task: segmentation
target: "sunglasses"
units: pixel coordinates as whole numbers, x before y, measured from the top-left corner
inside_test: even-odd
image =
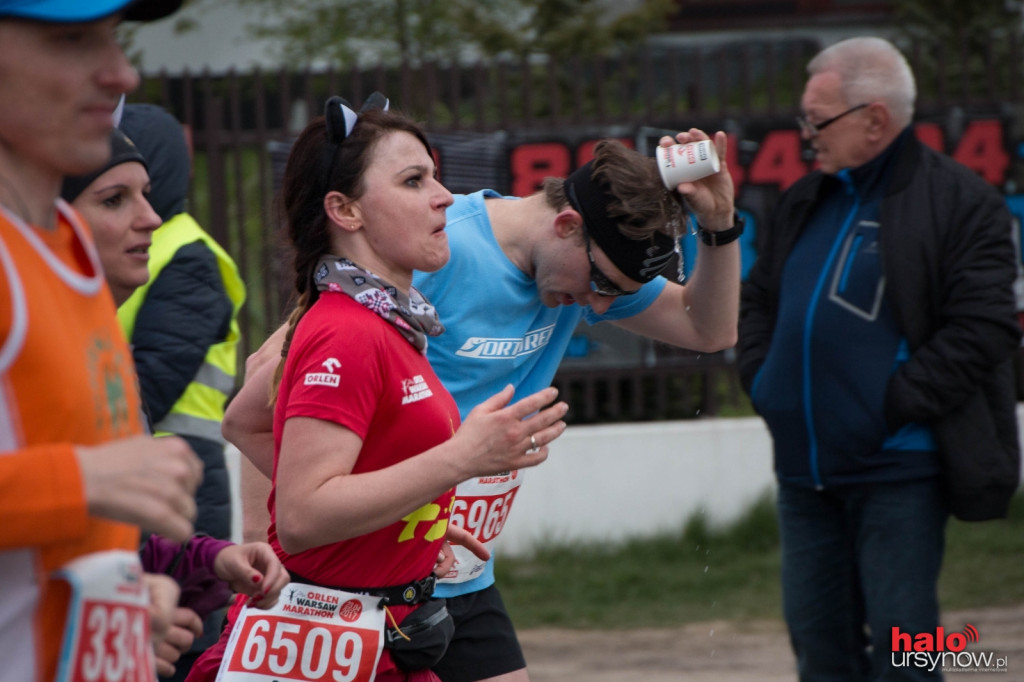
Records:
[[[639,290],[628,291],[622,289],[615,284],[597,267],[592,251],[588,230],[584,226],[582,230],[586,247],[586,251],[590,262],[590,282],[591,290],[599,295],[609,297],[629,296],[637,293]]]
[[[849,109],[820,123],[815,124],[807,120],[805,116],[801,115],[797,116],[796,120],[802,132],[810,137],[816,137],[821,131],[847,115],[869,106],[869,103],[863,103]]]

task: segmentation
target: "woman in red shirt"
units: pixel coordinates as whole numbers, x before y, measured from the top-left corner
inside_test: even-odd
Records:
[[[509,406],[511,386],[474,409],[461,426],[457,407],[432,370],[424,354],[428,338],[444,331],[436,311],[411,285],[413,270],[434,271],[449,260],[444,214],[453,197],[437,180],[431,150],[422,132],[406,118],[382,107],[383,98],[374,94],[358,115],[339,97],[328,101],[325,118],[314,120],[295,142],[285,172],[281,196],[295,253],[296,288],[299,296],[282,353],[274,417],[275,457],[269,540],[296,582],[380,597],[392,635],[372,671],[377,680],[433,680],[429,658],[395,651],[417,647],[417,631],[429,640],[445,629],[446,613],[431,595],[435,567],[446,536],[455,485],[463,480],[536,465],[547,457],[547,445],[564,431],[565,403],[551,404],[557,392],[551,387]],[[262,644],[285,641],[273,622],[247,628],[224,660],[227,671],[262,671]],[[332,612],[333,593],[318,589],[282,606],[287,613]],[[295,656],[316,669],[325,642],[301,629],[295,636]],[[281,675],[296,674],[288,662],[290,647],[282,644],[270,672]],[[412,613],[426,605],[431,616],[423,626]],[[429,642],[443,652],[447,642]]]

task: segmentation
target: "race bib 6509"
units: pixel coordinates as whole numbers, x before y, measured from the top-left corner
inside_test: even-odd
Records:
[[[217,682],[257,682],[321,680],[337,682],[372,682],[383,646],[384,611],[376,607],[381,598],[361,595],[291,582],[282,592],[277,604],[268,610],[245,607],[236,622],[217,678]]]

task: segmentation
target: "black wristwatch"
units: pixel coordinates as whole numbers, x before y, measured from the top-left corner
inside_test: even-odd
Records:
[[[734,223],[732,227],[718,232],[710,231],[705,230],[698,222],[696,232],[701,241],[710,246],[714,247],[728,244],[739,238],[744,233],[745,222],[744,218],[738,213],[734,213]]]

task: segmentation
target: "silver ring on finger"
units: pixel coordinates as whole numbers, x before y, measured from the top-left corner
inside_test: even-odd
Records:
[[[537,451],[539,448],[534,435],[531,435],[530,438],[531,447],[530,450],[533,451]]]

